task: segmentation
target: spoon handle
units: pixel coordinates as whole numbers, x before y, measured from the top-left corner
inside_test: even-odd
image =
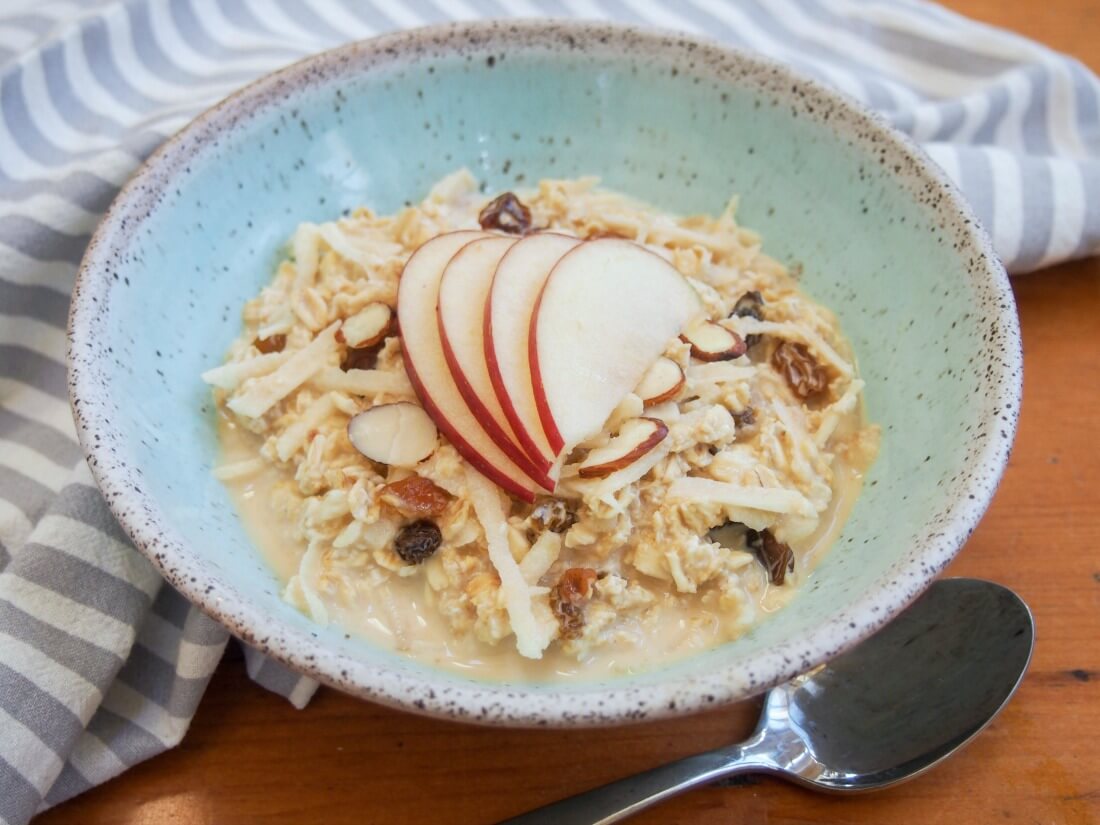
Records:
[[[759,770],[764,766],[745,749],[735,746],[688,757],[590,790],[508,820],[500,825],[609,825],[627,818],[660,801],[721,777]]]

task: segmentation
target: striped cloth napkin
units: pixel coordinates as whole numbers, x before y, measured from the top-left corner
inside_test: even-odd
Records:
[[[107,511],[80,456],[66,399],[64,326],[76,265],[100,215],[141,159],[201,110],[251,79],[316,51],[387,30],[458,18],[553,15],[609,19],[679,29],[770,54],[872,105],[921,143],[967,193],[1011,272],[1024,272],[1096,252],[1100,241],[1100,82],[1078,63],[1023,38],[970,21],[918,0],[699,0],[664,4],[647,0],[369,0],[4,0],[0,14],[0,780],[0,823],[26,823],[36,811],[63,801],[180,742],[229,639],[226,631],[182,600],[132,547]],[[249,675],[302,708],[316,684],[246,650]]]

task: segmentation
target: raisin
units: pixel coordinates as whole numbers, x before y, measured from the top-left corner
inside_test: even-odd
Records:
[[[394,541],[394,550],[401,559],[408,564],[419,564],[425,561],[435,553],[442,541],[441,533],[438,527],[434,522],[427,520],[419,520],[403,527]]]
[[[532,218],[529,208],[525,205],[511,192],[505,192],[494,199],[483,208],[479,214],[478,219],[480,226],[486,230],[495,229],[506,233],[523,235],[530,231]]]
[[[530,515],[530,523],[540,531],[548,531],[556,533],[563,533],[576,522],[576,516],[564,500],[553,498],[542,500],[535,506]]]
[[[285,348],[287,338],[285,334],[277,334],[268,337],[255,340],[254,345],[261,353],[266,354],[280,352]]]
[[[340,370],[347,371],[353,369],[373,369],[376,364],[380,345],[375,345],[377,346],[357,348],[348,347],[340,366]]]
[[[581,635],[585,623],[584,608],[592,594],[592,584],[597,578],[597,572],[589,568],[570,568],[563,573],[557,585],[550,592],[550,606],[558,621],[561,637],[565,639],[576,639]]]
[[[804,344],[785,341],[778,346],[772,356],[772,364],[784,377],[794,394],[804,400],[808,399],[826,389],[829,383],[826,371],[818,364]]]
[[[765,320],[763,312],[764,301],[759,291],[754,290],[745,293],[738,299],[731,312],[729,317],[750,317],[761,322]],[[753,347],[764,337],[759,334],[751,334],[744,338],[745,345],[749,348]]]
[[[776,540],[769,530],[759,531],[747,530],[746,541],[747,545],[757,556],[767,571],[770,583],[777,585],[783,585],[787,572],[794,572],[794,554],[789,545]]]
[[[407,517],[437,517],[445,511],[451,500],[450,495],[428,479],[417,475],[413,475],[401,480],[384,485],[380,491],[380,499]]]

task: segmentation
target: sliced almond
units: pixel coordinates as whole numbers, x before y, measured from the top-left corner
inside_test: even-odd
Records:
[[[393,311],[387,304],[380,302],[372,302],[363,307],[359,312],[345,320],[341,329],[342,334],[347,345],[352,348],[358,349],[371,347],[381,342],[386,336],[392,326],[393,316]]]
[[[685,376],[683,371],[677,363],[665,357],[659,357],[645,374],[635,390],[635,394],[641,398],[645,407],[649,407],[669,400],[676,396],[685,383]]]
[[[680,337],[684,342],[689,344],[691,355],[696,359],[707,362],[729,360],[743,355],[747,348],[741,336],[712,321],[701,321],[690,325]]]
[[[592,450],[578,467],[578,475],[583,478],[603,478],[633,463],[651,450],[668,435],[668,428],[663,421],[654,418],[640,417],[626,422],[620,429],[618,434],[610,440],[606,446]]]
[[[366,457],[377,462],[398,467],[411,467],[431,455],[437,446],[438,434],[435,424],[423,408],[408,402],[397,402],[373,407],[353,417],[348,423],[348,436],[353,446]]]

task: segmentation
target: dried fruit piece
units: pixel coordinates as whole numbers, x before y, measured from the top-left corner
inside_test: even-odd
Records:
[[[496,230],[511,234],[523,235],[531,230],[531,213],[528,207],[522,203],[513,192],[505,192],[494,199],[483,208],[479,214],[478,219],[480,226],[485,230]]]
[[[746,352],[746,345],[738,334],[712,321],[707,320],[691,324],[680,336],[681,340],[690,345],[691,356],[699,360],[708,362],[728,360],[741,356]]]
[[[340,365],[340,369],[345,372],[355,369],[367,370],[375,367],[380,346],[373,346],[360,348],[348,347]]]
[[[772,364],[784,377],[793,392],[800,398],[805,400],[825,390],[829,382],[826,371],[815,359],[804,344],[784,341],[776,349],[772,356]]]
[[[434,522],[426,520],[420,520],[404,526],[394,540],[394,550],[401,559],[408,564],[420,564],[429,558],[436,552],[442,541],[441,533],[438,527]]]
[[[757,556],[767,571],[770,583],[777,585],[783,585],[787,572],[794,572],[794,555],[790,546],[775,539],[770,530],[758,531],[748,529],[746,537],[747,545]]]
[[[401,480],[384,485],[380,491],[380,499],[405,516],[422,518],[439,516],[445,511],[451,500],[451,496],[428,479],[417,475],[413,475]]]
[[[570,568],[565,571],[557,584],[552,589],[550,595],[550,606],[559,624],[560,634],[563,639],[576,639],[581,635],[585,623],[584,608],[592,594],[592,583],[597,579],[597,572],[589,568]]]
[[[739,298],[732,310],[729,317],[750,317],[761,322],[765,320],[763,312],[764,302],[760,292],[753,290],[746,293]],[[758,334],[752,334],[745,337],[745,345],[749,348],[753,347],[761,340],[762,336]]]
[[[285,334],[276,334],[265,338],[257,339],[253,344],[261,353],[266,354],[280,352],[285,348],[287,337]]]
[[[560,499],[550,498],[539,502],[532,511],[530,518],[530,522],[533,526],[542,531],[549,531],[555,533],[563,533],[576,522],[575,513],[570,509],[566,502]]]

